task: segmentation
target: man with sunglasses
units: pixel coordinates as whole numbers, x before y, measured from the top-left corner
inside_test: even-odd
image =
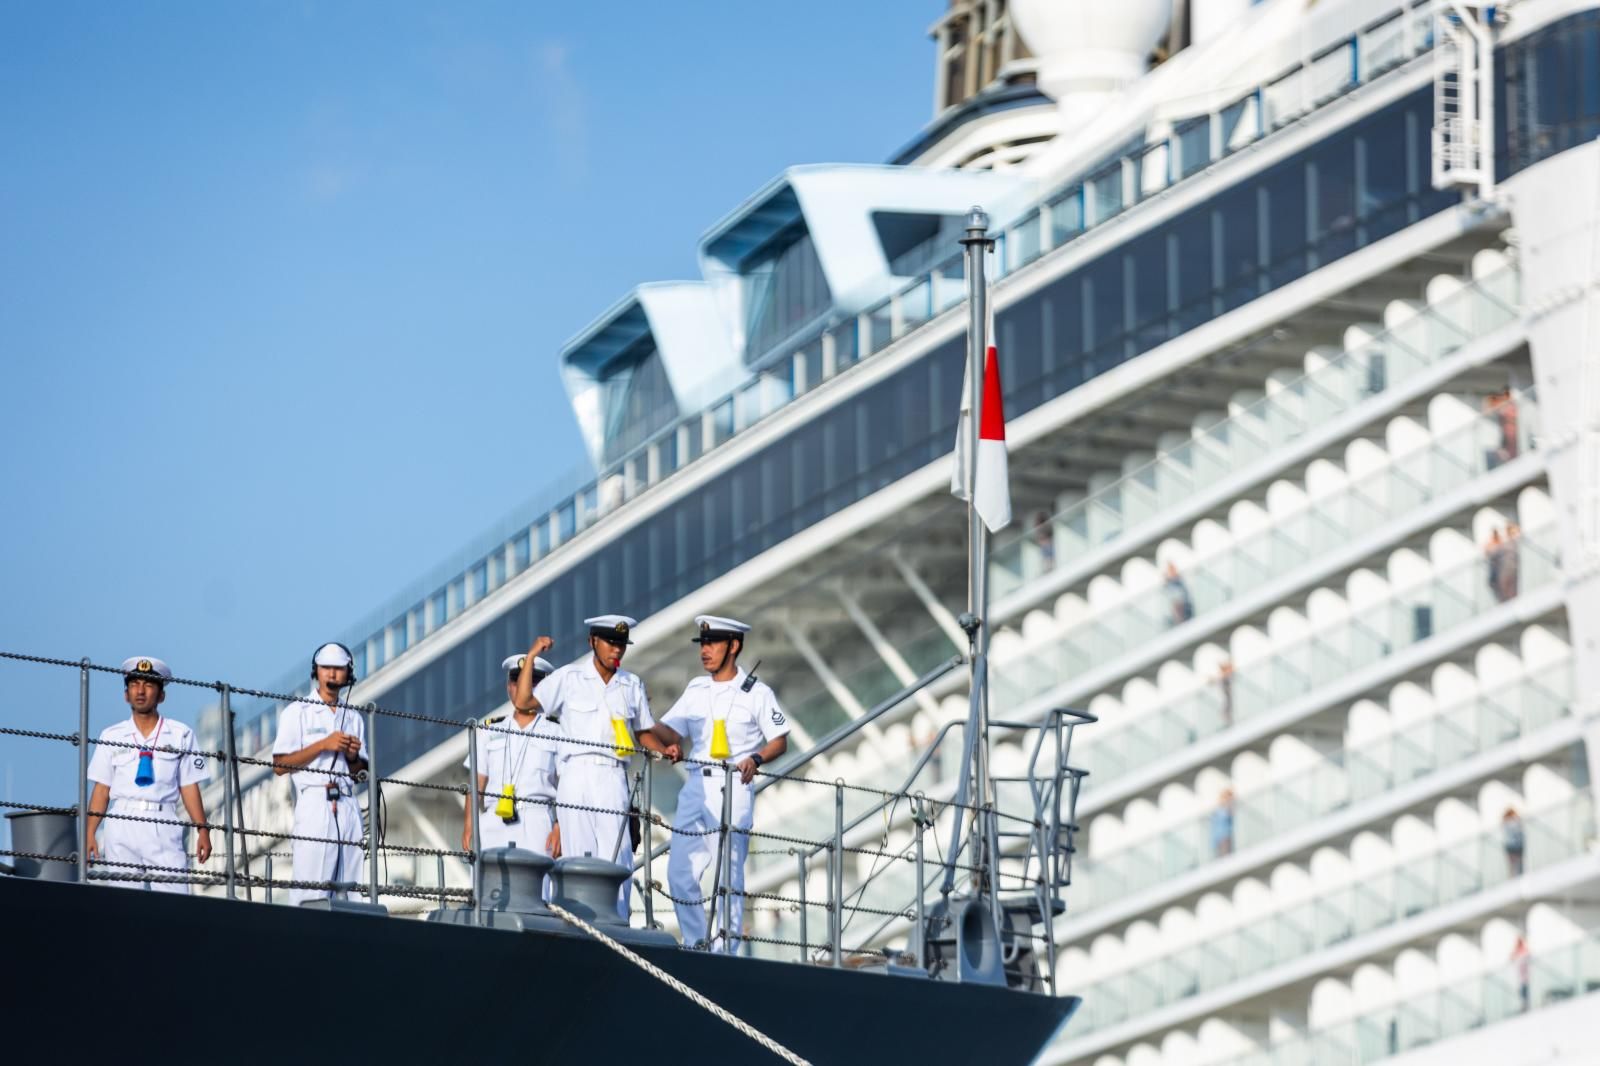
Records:
[[[483,719],[484,729],[477,730],[477,785],[481,803],[479,821],[483,848],[513,847],[549,855],[558,846],[559,836],[552,815],[556,794],[557,727],[544,715],[513,710],[511,714],[497,713]],[[502,669],[507,671],[506,693],[509,701],[515,696],[517,682],[524,670],[531,670],[534,686],[555,669],[544,658],[513,655],[503,660]],[[465,805],[462,850],[472,851],[471,807]]]
[[[152,878],[182,875],[189,865],[185,844],[186,825],[177,818],[179,801],[197,828],[196,856],[203,864],[212,852],[200,787],[209,776],[206,758],[197,752],[193,730],[159,713],[172,672],[164,661],[146,656],[123,661],[125,699],[132,716],[103,730],[88,768],[88,779],[94,783],[86,823],[88,854],[103,872],[129,878],[147,870]],[[190,884],[180,881],[122,879],[105,882],[117,886],[187,894]]]
[[[624,615],[608,614],[586,619],[591,655],[555,670],[535,685],[526,670],[518,679],[512,705],[523,714],[541,711],[559,726],[557,770],[557,815],[560,823],[559,852],[566,856],[591,856],[631,867],[631,849],[627,826],[629,799],[626,759],[641,748],[662,754],[663,744],[651,733],[655,725],[642,680],[620,666],[636,621]],[[632,878],[625,880],[619,895],[619,914],[628,918]],[[553,645],[550,636],[539,636],[526,654],[533,660]]]
[[[683,694],[656,727],[656,735],[666,743],[666,754],[676,762],[687,755],[692,761],[678,799],[667,877],[685,946],[736,953],[742,932],[744,869],[753,824],[754,776],[760,767],[786,753],[790,726],[771,689],[738,666],[737,660],[751,627],[736,619],[702,614],[697,617],[699,656],[705,675],[690,681]],[[721,901],[714,901],[708,930],[707,910],[700,905],[675,902],[703,897],[703,877],[718,853],[725,787],[730,786],[730,774],[722,767],[731,765],[731,829],[725,837],[729,851],[727,921],[728,939],[722,937]]]
[[[341,701],[341,693],[355,683],[353,655],[343,644],[332,642],[321,645],[313,655],[311,676],[315,684],[311,695],[287,705],[279,716],[273,751],[274,774],[290,774],[294,799],[293,831],[293,877],[295,881],[330,882],[339,885],[363,880],[362,814],[354,795],[356,778],[367,766],[363,716]],[[341,887],[291,888],[291,901],[298,905],[307,901],[345,897],[348,893]]]

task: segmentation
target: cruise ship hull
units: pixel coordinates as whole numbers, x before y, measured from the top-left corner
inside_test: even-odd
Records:
[[[93,1042],[122,1061],[200,1062],[302,1059],[396,1063],[453,1061],[690,1064],[779,1062],[780,1058],[587,936],[524,933],[243,904],[217,899],[0,877],[0,904],[9,959],[28,961],[6,996],[10,1052],[40,1054],[92,1036],[82,1030],[86,1018],[107,1018],[107,1028]],[[1080,1000],[878,974],[650,947],[639,953],[812,1063],[961,1062],[1029,1063],[1076,1009]],[[161,1004],[159,1025],[130,996],[141,984]],[[229,1015],[276,1018],[270,1030],[232,1026]],[[125,1008],[148,1021],[136,1027],[110,1022]],[[194,981],[204,971],[219,983]]]

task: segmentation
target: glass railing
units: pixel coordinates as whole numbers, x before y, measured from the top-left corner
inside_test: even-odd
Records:
[[[1057,560],[1072,560],[1173,509],[1254,463],[1272,464],[1286,446],[1343,413],[1419,374],[1474,338],[1517,319],[1519,274],[1508,266],[1422,310],[1417,316],[1289,383],[1086,498],[998,542],[990,555],[991,594],[998,600],[1051,571]]]
[[[1558,663],[1540,669],[1540,679],[1527,678],[1401,727],[1371,743],[1338,754],[1263,789],[1241,795],[1234,801],[1232,829],[1218,831],[1214,814],[1203,814],[1119,850],[1091,854],[1080,861],[1073,906],[1079,912],[1114,902],[1222,857],[1263,843],[1343,809],[1378,796],[1402,784],[1542,728],[1563,716],[1571,698],[1567,672]]]
[[[1486,971],[1369,1011],[1361,1016],[1219,1061],[1216,1066],[1315,1066],[1329,1062],[1361,1066],[1600,991],[1600,930],[1593,930],[1571,943],[1530,953],[1524,966],[1518,959],[1493,960]]]
[[[487,544],[479,540],[465,563],[460,555],[388,603],[348,641],[357,656],[359,674],[371,676],[415,643],[622,504],[776,412],[826,379],[875,354],[964,300],[964,269],[959,255],[941,262],[868,310],[828,327],[719,400],[673,423],[577,486],[563,478],[556,504],[518,510],[514,527]],[[1089,177],[1059,185],[998,234],[997,271],[1003,277],[1183,179],[1271,134],[1275,129],[1262,105],[1269,87],[1264,85],[1205,115],[1195,116],[1176,126],[1166,155],[1187,160],[1182,167],[1141,166],[1160,142],[1145,143],[1115,160],[1096,162]],[[1310,98],[1316,107],[1432,49],[1426,16],[1429,0],[1412,0],[1405,12],[1352,36],[1308,62],[1297,64],[1271,84],[1277,86],[1310,70],[1321,89]],[[1326,70],[1346,69],[1343,80],[1328,80]],[[293,692],[300,679],[291,678],[277,688]],[[1119,194],[1088,195],[1101,184]],[[1200,144],[1206,144],[1204,162],[1195,155]]]
[[[1136,969],[1097,978],[1070,1030],[1071,1039],[1227,985],[1437,907],[1484,891],[1513,879],[1498,828],[1425,854],[1405,857],[1386,869],[1361,873],[1358,880],[1232,929],[1208,931],[1204,941],[1147,961]],[[1594,835],[1594,803],[1587,791],[1579,791],[1567,800],[1524,814],[1525,841],[1524,872],[1544,869],[1583,853]]]
[[[1154,709],[1079,749],[1079,757],[1102,785],[1218,732],[1322,688],[1407,647],[1465,623],[1502,602],[1551,583],[1559,573],[1555,555],[1543,542],[1551,530],[1525,532],[1517,541],[1520,576],[1515,589],[1490,587],[1487,560],[1479,558],[1395,591],[1388,599],[1368,604],[1353,618],[1278,650],[1267,660],[1239,665],[1225,690],[1220,683],[1189,694],[1174,704]],[[1098,625],[1092,621],[1074,629],[1048,647],[1027,650],[1027,670],[1010,670],[999,660],[991,677],[996,707],[1018,707],[1131,646],[1113,644],[1096,631],[1094,640],[1080,644],[1080,631]],[[901,787],[931,738],[914,736],[903,752],[862,745],[858,750],[863,768],[851,781],[894,790]],[[834,817],[830,793],[819,788],[812,802],[792,804],[783,813],[784,822],[803,828],[802,834],[827,831]],[[1528,729],[1558,714],[1565,701],[1558,679],[1544,678],[1546,690],[1553,695],[1541,702],[1531,690],[1519,692],[1514,708]],[[923,771],[914,787],[936,796],[939,784],[957,777],[960,745],[947,745]],[[925,646],[912,666],[925,669],[951,654],[947,637],[931,631],[912,646]],[[1028,806],[1025,783],[1000,783],[1001,807]],[[869,664],[846,678],[853,691],[870,672],[884,687],[895,683],[885,666]],[[751,855],[752,872],[790,862],[781,851]],[[1090,906],[1107,895],[1090,884],[1075,897],[1075,906]],[[846,794],[847,818],[868,801],[866,794]],[[1352,796],[1364,799],[1374,786],[1363,779],[1354,785]],[[1351,772],[1365,773],[1364,763],[1356,763]],[[1419,756],[1410,765],[1428,767]]]
[[[1299,534],[1291,525],[1275,525],[1252,538],[1087,617],[1053,639],[1029,647],[1028,670],[996,671],[992,688],[999,706],[1018,706],[1034,696],[1231,603],[1313,559],[1333,545],[1344,543],[1435,494],[1430,481],[1413,478],[1392,466],[1378,475],[1384,492],[1364,491],[1360,482],[1343,494],[1347,505],[1342,516],[1320,506],[1297,519]],[[1348,660],[1370,661],[1409,643],[1404,634],[1410,628],[1413,640],[1493,605],[1494,596],[1487,580],[1472,580],[1487,564],[1480,560],[1396,596],[1400,610],[1385,618],[1371,608],[1362,609],[1349,639]],[[1554,567],[1554,555],[1527,534],[1518,541],[1523,585],[1545,578]],[[1459,450],[1477,438],[1471,437],[1443,453],[1435,476],[1447,478],[1457,486],[1474,475],[1474,457]],[[1396,483],[1405,483],[1406,492],[1391,491]],[[1402,623],[1404,610],[1416,612]]]

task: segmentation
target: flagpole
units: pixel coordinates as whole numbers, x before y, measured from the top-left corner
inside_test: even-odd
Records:
[[[987,528],[978,511],[977,478],[987,343],[987,275],[985,257],[995,243],[988,235],[989,217],[976,205],[969,212],[963,239],[969,316],[968,337],[968,397],[967,454],[969,458],[966,483],[968,515],[968,612],[976,624],[968,628],[972,710],[968,725],[974,732],[972,769],[974,806],[981,808],[988,800],[989,785],[987,653],[988,649],[987,602]],[[974,847],[969,854],[975,859],[985,852],[988,836],[982,817],[972,822]],[[996,888],[994,877],[989,877],[991,896]]]

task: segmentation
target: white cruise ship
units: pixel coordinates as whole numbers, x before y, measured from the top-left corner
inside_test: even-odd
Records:
[[[993,718],[1031,724],[1066,706],[1096,715],[1072,751],[1084,779],[1069,909],[1053,919],[1054,948],[1016,938],[1018,968],[1085,1003],[1040,1061],[1107,1066],[1600,1061],[1600,868],[1593,783],[1600,740],[1600,33],[1600,4],[1575,0],[954,0],[935,26],[935,119],[886,165],[795,165],[705,230],[699,279],[648,284],[622,296],[558,354],[597,477],[546,498],[348,635],[361,681],[351,699],[458,721],[504,711],[502,661],[542,631],[579,650],[586,613],[623,610],[641,619],[628,660],[661,712],[700,669],[687,640],[698,612],[739,616],[757,625],[745,658],[785,703],[799,750],[873,716],[805,775],[950,799],[959,753],[943,740],[967,712],[965,675],[941,667],[967,650],[962,505],[948,493],[967,321],[959,237],[970,206],[987,211],[1016,521],[991,551]],[[905,940],[906,866],[889,862],[921,837],[903,806],[859,820],[874,794],[786,780],[762,795],[747,884],[752,953],[800,958],[819,936],[826,869],[802,844],[850,823],[845,879],[860,906],[843,938],[858,949]],[[459,786],[466,743],[419,721],[383,720],[374,746],[386,776]],[[460,796],[435,788],[386,790],[386,838],[447,851],[461,838]],[[997,723],[993,769],[1005,808],[1030,810],[1020,777],[1054,753],[1023,746]],[[385,880],[430,889],[468,884],[460,860],[391,854]],[[257,771],[243,778],[245,825],[288,829],[286,785]],[[239,715],[240,754],[270,747],[276,707]],[[652,803],[670,815],[677,782],[659,773]]]

